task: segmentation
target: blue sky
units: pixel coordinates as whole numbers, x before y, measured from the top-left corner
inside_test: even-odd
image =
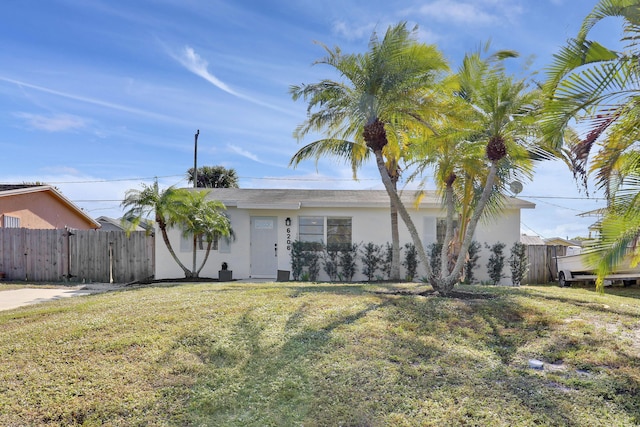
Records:
[[[0,113],[0,183],[41,181],[53,184],[94,218],[103,215],[118,217],[125,191],[157,178],[162,186],[186,186],[185,171],[193,166],[194,134],[199,129],[198,164],[226,166],[237,170],[242,188],[338,188],[383,189],[373,163],[361,170],[359,182],[353,182],[349,166],[331,161],[309,162],[291,170],[287,162],[300,146],[292,136],[295,127],[305,119],[305,103],[292,101],[287,89],[293,84],[310,83],[331,75],[328,69],[310,65],[324,53],[314,41],[341,47],[344,52],[364,52],[373,29],[383,33],[388,26],[403,20],[419,26],[421,41],[438,45],[455,70],[466,53],[491,40],[493,49],[516,49],[522,56],[512,64],[516,73],[530,63],[528,70],[543,73],[553,54],[570,37],[575,35],[583,18],[597,2],[593,0],[290,0],[24,0],[5,2],[0,19]],[[521,197],[537,204],[536,210],[523,211],[521,231],[546,237],[586,235],[591,218],[578,218],[576,214],[605,205],[602,199],[586,199],[563,164],[540,164],[533,182],[525,182]],[[619,39],[619,25],[604,22],[596,34],[604,41]]]

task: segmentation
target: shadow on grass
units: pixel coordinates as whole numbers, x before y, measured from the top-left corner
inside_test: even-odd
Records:
[[[613,314],[640,318],[640,312],[638,311],[624,310],[620,308],[614,308],[603,302],[598,302],[597,300],[591,301],[581,301],[574,298],[551,295],[547,295],[540,293],[535,295],[536,298],[563,303],[586,309],[608,314]],[[523,291],[521,295],[530,297],[532,295]],[[626,297],[625,295],[617,295],[615,296]],[[594,292],[595,296],[599,295]]]
[[[640,410],[637,357],[620,355],[619,364],[630,369],[614,369],[600,376],[580,377],[573,369],[562,375],[530,370],[526,364],[527,357],[539,357],[546,361],[581,351],[588,353],[599,346],[612,344],[585,337],[566,342],[563,334],[553,329],[563,325],[551,314],[519,303],[506,292],[491,299],[454,299],[438,297],[375,295],[378,300],[354,310],[344,307],[345,315],[335,311],[328,319],[311,301],[303,300],[276,326],[264,319],[259,306],[248,308],[237,318],[227,339],[193,330],[179,338],[171,351],[193,354],[203,363],[192,375],[193,383],[183,396],[187,412],[186,424],[263,425],[292,425],[312,420],[318,425],[377,425],[386,411],[404,412],[411,418],[411,405],[430,400],[449,406],[450,395],[462,401],[451,407],[470,414],[469,425],[480,421],[472,415],[493,410],[499,418],[502,405],[511,409],[521,407],[533,424],[578,426],[584,424],[575,411],[589,410],[593,416],[600,406],[611,406],[640,424]],[[312,285],[289,287],[289,297],[299,297],[309,293],[330,293],[338,295],[365,294],[364,285]],[[371,316],[385,321],[382,336],[345,328]],[[349,358],[344,347],[355,348],[362,360],[359,364],[339,362],[341,357]],[[527,354],[530,345],[542,351],[538,354]],[[531,298],[545,299],[545,295],[526,295]],[[265,287],[256,285],[243,290]]]
[[[598,406],[614,405],[616,409],[624,412],[636,423],[640,424],[640,403],[638,373],[640,359],[630,352],[616,353],[616,365],[599,377],[582,378],[576,369],[586,366],[572,366],[559,378],[546,371],[542,373],[528,368],[526,361],[528,357],[540,357],[546,361],[580,352],[590,355],[605,346],[615,349],[618,344],[586,336],[570,340],[563,332],[553,330],[558,321],[541,311],[501,297],[492,300],[453,301],[446,298],[431,298],[419,303],[408,298],[393,301],[398,311],[397,317],[391,317],[391,322],[398,322],[399,318],[412,323],[416,337],[439,334],[441,346],[433,346],[428,359],[439,368],[431,369],[429,378],[421,377],[427,390],[446,388],[462,388],[471,381],[473,393],[487,393],[480,400],[489,396],[490,400],[514,400],[526,407],[534,419],[542,414],[536,422],[547,425],[561,425],[574,426],[585,425],[575,415],[575,410],[567,409],[566,399],[580,398],[591,403],[596,410]],[[501,362],[495,368],[486,369],[487,361],[472,353],[472,347],[482,353],[489,351]],[[542,352],[538,355],[522,353],[530,344],[542,342]],[[393,344],[397,349],[415,348],[415,341],[404,339]]]
[[[313,367],[321,354],[328,352],[335,329],[352,324],[387,305],[388,301],[372,303],[353,313],[340,316],[322,326],[313,327],[304,324],[313,306],[304,302],[288,317],[284,325],[285,334],[274,337],[271,326],[262,320],[255,307],[245,311],[233,326],[230,336],[231,343],[223,343],[220,338],[194,331],[185,334],[177,340],[171,351],[175,355],[167,354],[161,358],[166,363],[175,358],[178,353],[185,351],[196,356],[204,365],[186,402],[189,409],[189,424],[203,422],[208,425],[230,424],[235,425],[292,425],[304,419],[314,398],[311,378]],[[329,292],[325,287],[318,287],[312,291]],[[242,416],[254,422],[242,423]],[[342,293],[337,288],[334,293]]]
[[[640,285],[623,286],[617,284],[612,286],[605,286],[604,291],[604,295],[616,296],[628,298],[640,299]],[[586,285],[584,284],[572,284],[570,287],[562,288],[568,291],[573,290],[579,290],[588,292],[595,297],[599,297],[601,296],[596,289],[595,283]],[[549,286],[561,288],[556,284],[550,284],[548,285],[529,285],[528,288],[535,289],[539,286],[545,287]]]

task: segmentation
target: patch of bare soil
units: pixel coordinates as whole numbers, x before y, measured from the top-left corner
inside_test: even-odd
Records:
[[[213,282],[217,282],[220,280],[216,278],[201,277],[196,278],[178,278],[158,279],[154,279],[150,278],[127,283],[126,286],[149,285],[167,283],[165,284],[178,283],[190,283]]]
[[[88,291],[92,293],[102,293],[122,289],[125,285],[121,284],[99,283],[88,283],[77,286],[79,290]]]
[[[384,291],[377,291],[373,293],[380,294],[389,295],[412,296],[439,297],[466,300],[472,300],[483,299],[483,300],[496,298],[496,295],[484,293],[454,290],[443,296],[440,292],[432,290],[421,291],[397,290],[386,290]]]

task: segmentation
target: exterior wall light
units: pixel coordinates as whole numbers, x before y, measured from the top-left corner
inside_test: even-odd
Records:
[[[291,225],[291,218],[287,217],[285,220],[285,224],[287,227]]]

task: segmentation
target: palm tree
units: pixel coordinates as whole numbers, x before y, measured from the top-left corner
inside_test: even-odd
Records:
[[[392,258],[391,279],[399,279],[400,252],[397,214],[400,214],[411,233],[417,235],[415,228],[397,193],[397,184],[401,173],[400,163],[403,159],[409,135],[413,133],[424,134],[430,117],[424,112],[435,113],[438,99],[435,90],[448,67],[442,55],[435,46],[421,44],[416,41],[417,27],[410,31],[406,27],[406,22],[388,28],[382,41],[375,32],[370,39],[368,52],[361,54],[343,54],[338,47],[331,49],[323,45],[328,55],[314,63],[328,65],[340,74],[341,81],[325,79],[317,83],[291,87],[290,92],[294,100],[302,98],[308,102],[308,119],[297,128],[294,135],[300,141],[311,132],[323,132],[327,137],[305,145],[293,156],[289,164],[294,167],[304,160],[315,157],[316,161],[325,156],[341,158],[350,163],[355,178],[360,167],[373,155],[384,186],[390,198],[393,254]],[[424,263],[427,257],[421,244],[418,248]]]
[[[188,191],[181,209],[180,220],[180,225],[182,228],[183,237],[192,237],[193,241],[193,247],[192,268],[190,277],[198,277],[208,258],[214,241],[220,238],[230,239],[233,235],[229,218],[222,212],[225,208],[224,204],[218,201],[212,200],[207,200],[208,191]],[[200,267],[196,269],[197,253],[197,247],[199,238],[207,242],[206,251]]]
[[[583,22],[577,37],[572,39],[555,55],[555,59],[548,72],[548,79],[545,85],[548,101],[545,107],[544,129],[552,148],[559,152],[565,144],[574,175],[581,179],[586,189],[588,175],[594,173],[597,187],[603,190],[608,200],[608,207],[602,222],[601,240],[592,248],[592,257],[598,261],[598,272],[597,289],[602,293],[604,276],[626,257],[630,255],[638,259],[639,253],[637,244],[640,237],[640,218],[638,214],[638,195],[640,188],[638,177],[638,151],[639,129],[637,125],[640,111],[640,71],[638,63],[640,52],[638,41],[640,34],[640,3],[636,0],[600,0]],[[623,20],[623,51],[614,50],[588,38],[592,29],[602,20],[609,17],[617,17]],[[567,137],[570,125],[575,129],[585,129],[575,141]],[[591,152],[597,146],[601,147],[595,155]],[[594,161],[589,168],[589,158]]]
[[[460,279],[467,251],[472,241],[476,226],[481,218],[499,214],[503,204],[506,184],[516,175],[527,177],[531,175],[531,161],[529,151],[536,141],[535,113],[539,106],[539,91],[530,89],[525,79],[518,80],[506,75],[502,60],[517,56],[513,51],[500,51],[485,58],[480,51],[466,56],[457,75],[459,87],[449,109],[457,114],[449,115],[449,121],[443,123],[436,136],[413,146],[419,174],[428,168],[433,168],[436,185],[442,197],[447,216],[445,236],[440,257],[441,265],[436,276],[427,265],[429,280],[434,288],[446,296]],[[454,218],[459,219],[459,230],[454,230]]]
[[[164,242],[170,254],[183,271],[186,279],[197,277],[208,257],[212,241],[217,234],[228,238],[231,234],[229,219],[220,211],[225,207],[219,202],[206,200],[207,191],[192,191],[185,189],[178,189],[173,186],[161,191],[156,180],[153,185],[142,184],[142,190],[132,189],[127,191],[122,206],[128,209],[123,217],[129,219],[124,225],[128,231],[134,228],[143,220],[153,216],[160,230]],[[167,231],[170,227],[181,227],[185,236],[194,236],[194,246],[193,270],[189,270],[180,260],[172,247]],[[195,245],[199,235],[203,235],[208,241],[206,256],[201,267],[197,271],[195,264]]]
[[[197,173],[197,178],[198,182],[196,187],[201,188],[239,188],[238,180],[239,181],[236,170],[232,168],[226,168],[222,166],[203,166],[198,168]],[[190,168],[187,172],[187,178],[189,183],[193,183],[194,179],[194,168]]]
[[[185,273],[185,277],[189,277],[190,271],[180,260],[177,256],[168,237],[167,229],[177,224],[184,206],[184,200],[188,193],[185,189],[178,189],[173,186],[161,191],[156,180],[153,185],[142,184],[142,190],[131,189],[126,192],[121,206],[129,209],[124,213],[123,218],[128,218],[128,223],[122,226],[126,226],[126,230],[130,230],[138,226],[143,219],[149,219],[153,216],[158,227],[160,229],[163,240],[170,254],[183,271]]]

